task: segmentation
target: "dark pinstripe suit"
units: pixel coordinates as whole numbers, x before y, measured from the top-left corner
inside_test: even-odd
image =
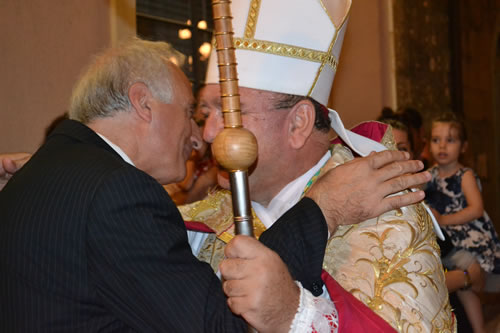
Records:
[[[121,332],[126,331],[155,332],[236,332],[245,330],[243,321],[232,314],[226,305],[219,281],[207,264],[200,263],[191,253],[182,219],[175,206],[161,186],[148,175],[125,162],[89,128],[77,122],[68,120],[61,124],[32,158],[11,180],[0,194],[0,332]],[[323,252],[326,241],[326,228],[318,207],[310,200],[303,200],[296,209],[267,232],[262,239],[291,264],[291,272],[311,289],[318,288]]]

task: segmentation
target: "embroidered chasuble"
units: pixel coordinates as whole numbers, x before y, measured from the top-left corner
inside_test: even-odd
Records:
[[[455,324],[449,303],[444,274],[439,255],[440,251],[430,217],[420,203],[386,213],[376,218],[351,226],[340,226],[328,242],[322,268],[344,288],[386,321],[398,332],[456,332]],[[211,264],[216,272],[223,257],[224,246],[234,235],[234,230],[230,191],[220,190],[211,194],[204,200],[179,208],[185,220],[201,222],[214,231],[205,241],[198,256],[202,260]],[[331,150],[332,156],[307,185],[304,194],[316,179],[328,170],[353,159],[352,151],[336,143]],[[254,231],[257,238],[264,231],[265,227],[254,213]]]

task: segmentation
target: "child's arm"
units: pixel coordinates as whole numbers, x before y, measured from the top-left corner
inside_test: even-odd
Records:
[[[464,224],[469,222],[482,216],[484,211],[482,197],[472,170],[467,170],[463,176],[462,181],[462,190],[467,201],[467,207],[460,211],[453,214],[436,216],[440,225],[455,225]]]

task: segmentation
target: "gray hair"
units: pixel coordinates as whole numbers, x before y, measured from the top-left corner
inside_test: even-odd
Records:
[[[99,117],[109,117],[120,111],[130,111],[131,103],[128,96],[128,91],[131,85],[138,82],[144,83],[150,90],[153,96],[165,103],[171,102],[173,89],[171,81],[171,77],[167,63],[170,62],[180,66],[183,62],[185,57],[168,44],[164,42],[153,42],[134,38],[117,47],[109,49],[98,55],[86,69],[74,88],[71,96],[69,108],[69,118],[80,121],[85,124]]]

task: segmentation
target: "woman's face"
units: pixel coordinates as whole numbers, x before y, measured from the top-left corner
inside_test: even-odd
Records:
[[[396,146],[399,151],[404,151],[409,153],[410,155],[410,159],[413,159],[413,152],[410,145],[408,137],[408,132],[401,130],[393,128],[393,135],[396,145]]]

